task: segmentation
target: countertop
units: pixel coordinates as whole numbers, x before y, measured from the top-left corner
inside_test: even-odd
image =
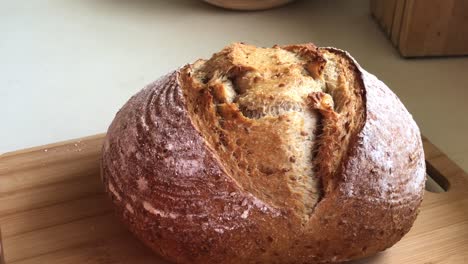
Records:
[[[206,58],[231,42],[240,41],[263,46],[278,44],[313,42],[320,46],[333,46],[347,50],[369,71],[375,74],[392,88],[405,104],[427,137],[466,170],[468,170],[468,103],[468,57],[450,58],[402,59],[369,15],[368,1],[308,0],[299,1],[278,9],[258,12],[240,12],[223,10],[195,0],[175,0],[169,1],[147,0],[48,0],[14,1],[0,0],[0,111],[1,121],[0,138],[0,153],[23,148],[104,132],[118,109],[133,94],[160,76],[198,58]]]

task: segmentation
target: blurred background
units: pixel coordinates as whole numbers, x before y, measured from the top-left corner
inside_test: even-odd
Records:
[[[262,46],[311,42],[319,46],[332,46],[349,51],[363,67],[385,82],[401,99],[413,115],[424,135],[468,172],[468,56],[435,57],[427,53],[431,57],[403,58],[392,43],[392,27],[384,24],[385,8],[365,0],[299,0],[274,9],[247,12],[228,10],[210,5],[202,1],[190,0],[159,1],[155,0],[47,0],[11,1],[1,0],[0,5],[0,111],[2,121],[0,132],[0,153],[43,144],[105,132],[114,115],[130,96],[160,76],[199,58],[205,58],[232,42],[240,41]],[[462,42],[461,47],[467,47],[468,40],[463,32],[468,24],[454,26],[439,16],[433,19],[439,28],[448,27]],[[449,15],[459,9],[453,1],[442,1]],[[405,28],[405,40],[423,33]],[[421,57],[419,46],[413,45],[409,51]],[[442,7],[437,6],[423,11],[437,13]],[[402,25],[409,24],[404,14],[400,17]],[[396,16],[397,0],[389,17]],[[371,17],[371,8],[376,14],[377,20]],[[396,43],[404,44],[401,36]],[[428,50],[423,44],[421,50]],[[421,10],[417,5],[413,10]]]

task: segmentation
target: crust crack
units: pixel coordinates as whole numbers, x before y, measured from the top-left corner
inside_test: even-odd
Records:
[[[319,49],[311,44],[280,47],[266,49],[237,43],[227,47],[207,61],[199,61],[185,68],[184,92],[192,119],[209,144],[215,151],[231,175],[247,191],[268,203],[277,207],[290,209],[305,222],[310,216],[321,197],[329,191],[339,169],[339,165],[346,155],[351,136],[362,121],[362,92],[355,73],[354,64],[340,54],[324,49]]]

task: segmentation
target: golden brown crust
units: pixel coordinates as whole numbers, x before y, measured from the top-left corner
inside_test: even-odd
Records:
[[[311,45],[296,45],[283,48],[304,60],[304,72],[310,76],[305,82],[322,82],[327,84],[323,90],[309,93],[300,104],[317,110],[320,116],[313,170],[323,183],[323,190],[313,205],[305,205],[299,189],[284,189],[286,171],[276,171],[258,166],[252,169],[252,161],[292,170],[298,168],[285,166],[295,162],[283,150],[290,142],[284,140],[284,133],[294,134],[304,117],[299,115],[296,110],[253,118],[247,116],[236,99],[236,94],[245,92],[225,85],[223,76],[214,77],[222,69],[236,77],[258,71],[258,65],[243,65],[234,68],[224,55],[233,56],[227,49],[218,54],[219,63],[203,68],[205,61],[200,61],[179,71],[167,75],[138,93],[120,110],[110,127],[103,150],[102,173],[104,184],[115,205],[117,213],[137,236],[160,255],[177,263],[315,263],[336,262],[363,257],[385,249],[398,241],[411,227],[422,199],[425,167],[419,131],[411,116],[398,99],[384,84],[362,69],[347,53],[332,48],[317,48]],[[246,89],[250,89],[253,78],[234,80]],[[230,164],[224,149],[229,149],[237,164]],[[245,174],[250,170],[258,177],[264,174],[266,178],[252,179]],[[209,77],[197,83],[193,80],[202,77],[199,68]],[[259,147],[264,152],[278,154],[273,156],[256,154]],[[335,63],[337,71],[330,71],[326,64]],[[293,125],[287,126],[279,117],[289,119]],[[247,150],[251,150],[253,157],[243,158]],[[211,90],[200,84],[211,81]],[[280,195],[281,199],[268,197],[268,193]],[[304,206],[310,206],[314,211],[304,211]],[[258,140],[245,142],[245,138]],[[324,66],[321,57],[327,61]]]
[[[307,98],[309,94],[325,88],[325,82],[316,80],[307,70],[313,62],[325,61],[316,47],[311,44],[304,46],[277,47],[269,49],[236,43],[227,47],[207,61],[201,61],[194,66],[188,65],[181,70],[182,86],[191,118],[196,126],[232,177],[248,192],[271,205],[292,214],[296,214],[306,222],[319,197],[319,181],[315,179],[312,162],[315,136],[318,116],[309,105]]]

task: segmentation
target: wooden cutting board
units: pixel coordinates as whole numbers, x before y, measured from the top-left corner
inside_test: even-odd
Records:
[[[43,263],[51,264],[102,263],[110,264],[119,263],[145,264],[166,263],[147,249],[126,230],[113,215],[111,208],[100,182],[99,169],[100,151],[104,134],[0,155],[0,226],[2,233],[5,258],[7,264],[20,264]],[[440,193],[426,192],[420,215],[410,233],[392,248],[371,258],[353,263],[432,263],[468,263],[468,176],[425,138],[424,144],[427,157],[428,173],[443,187],[448,188],[448,192]]]

